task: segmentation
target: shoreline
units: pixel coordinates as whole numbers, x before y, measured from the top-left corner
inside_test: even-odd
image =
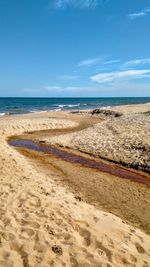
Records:
[[[126,111],[131,112],[127,109],[134,109],[136,106],[138,111],[141,107],[141,111],[145,110],[149,110],[150,108],[150,102],[146,102],[148,103],[130,104],[124,104],[120,105],[106,106],[98,107],[98,106],[94,108],[76,109],[56,109],[33,111],[29,111],[25,113],[16,113],[9,114],[9,110],[8,112],[1,112],[0,114],[0,118],[12,116],[22,116],[26,115],[39,114],[61,112],[86,112],[92,112],[92,110],[98,108],[102,110],[108,109],[109,110],[115,110],[113,111],[121,110],[125,112]]]

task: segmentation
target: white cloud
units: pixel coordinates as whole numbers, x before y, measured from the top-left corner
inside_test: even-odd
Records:
[[[142,59],[137,59],[128,61],[123,65],[127,66],[142,65],[146,64],[150,64],[150,58],[144,58]]]
[[[91,9],[89,8],[93,9],[97,7],[100,1],[101,2],[103,1],[101,0],[54,0],[53,3],[54,7],[57,9],[64,9],[70,7],[84,9]]]
[[[100,62],[100,58],[98,56],[97,58],[93,58],[84,60],[79,63],[79,66],[90,66],[98,64]]]
[[[149,11],[150,13],[150,7],[146,7],[144,10],[144,12],[148,13]]]
[[[132,70],[113,72],[106,73],[102,73],[95,75],[91,77],[90,77],[92,81],[99,83],[103,83],[123,80],[127,80],[140,79],[147,77],[150,77],[150,69],[146,69],[148,70]]]
[[[116,60],[109,60],[103,63],[106,65],[110,65],[118,63],[120,63],[120,60],[118,59],[114,59]]]
[[[129,19],[134,19],[145,16],[147,14],[144,12],[137,12],[139,13],[134,13],[127,15],[131,18]]]
[[[150,11],[150,7],[148,7],[138,12],[129,14],[128,17],[133,20],[137,18],[143,17],[147,15]]]
[[[104,65],[111,65],[119,63],[120,61],[121,60],[117,59],[112,60],[104,61],[99,57],[95,57],[97,58],[92,58],[86,59],[80,62],[79,65],[80,66],[85,66],[89,67],[90,66],[99,64]]]

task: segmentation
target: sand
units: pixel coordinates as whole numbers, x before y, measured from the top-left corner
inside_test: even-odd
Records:
[[[119,106],[111,107],[111,111],[112,110],[128,114],[135,113],[139,113],[137,114],[142,113],[148,111],[150,111],[150,103],[148,103],[146,104],[131,105],[127,105]]]
[[[19,267],[48,267],[71,266],[75,267],[110,266],[118,267],[123,266],[150,266],[150,236],[139,229],[132,226],[120,218],[93,205],[75,196],[66,185],[58,182],[61,180],[61,171],[57,173],[51,165],[48,170],[44,172],[39,164],[8,145],[6,139],[10,136],[24,133],[24,132],[77,126],[77,122],[68,118],[72,118],[68,112],[65,116],[67,118],[63,120],[64,115],[60,114],[55,114],[45,113],[20,116],[11,116],[0,119],[0,142],[1,146],[0,153],[0,237],[0,266]]]
[[[100,114],[96,117],[102,117],[103,121],[85,129],[79,132],[80,134],[76,132],[68,135],[49,138],[49,137],[41,139],[47,143],[52,144],[57,144],[63,146],[65,146],[98,156],[101,158],[109,160],[114,162],[119,163],[125,166],[144,171],[150,174],[150,116],[141,113],[141,104],[140,106],[139,113],[137,113],[138,107],[135,108],[136,113],[133,113],[133,108],[129,107],[129,114],[127,106],[122,109],[120,107],[116,108],[117,111],[120,110],[123,112],[123,115],[119,117],[105,116]],[[142,104],[142,110],[144,108]]]

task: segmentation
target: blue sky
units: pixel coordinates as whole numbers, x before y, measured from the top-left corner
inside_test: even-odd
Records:
[[[118,96],[150,96],[150,0],[128,0],[124,1],[118,0],[23,0],[0,0],[0,96],[50,96],[54,97],[63,96],[97,96],[101,97]]]

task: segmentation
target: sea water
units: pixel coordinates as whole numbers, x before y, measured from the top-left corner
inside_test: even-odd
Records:
[[[108,108],[112,106],[121,105],[139,104],[146,103],[150,103],[150,97],[141,97],[119,98],[103,98],[98,97],[94,98],[0,98],[0,116],[15,114],[19,114],[30,113],[48,111],[74,110],[80,110],[100,108]]]

